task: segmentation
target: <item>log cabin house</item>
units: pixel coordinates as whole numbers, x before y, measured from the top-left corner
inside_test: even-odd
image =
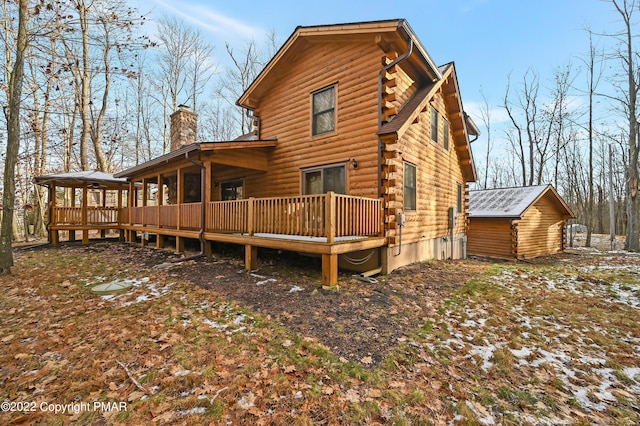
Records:
[[[128,198],[121,210],[121,226],[128,241],[134,241],[138,233],[156,234],[156,246],[163,247],[167,236],[175,238],[177,252],[183,249],[184,239],[199,239],[203,254],[211,253],[211,241],[244,245],[246,268],[255,268],[258,247],[296,251],[322,256],[322,283],[336,285],[338,266],[357,271],[379,271],[386,273],[406,264],[434,258],[459,258],[465,256],[468,183],[476,180],[469,136],[477,137],[479,130],[463,110],[454,63],[437,67],[405,19],[396,20],[298,27],[236,102],[252,117],[254,131],[229,142],[196,142],[198,116],[182,105],[171,117],[171,152],[116,174],[115,178],[129,181]]]
[[[567,204],[551,185],[534,186],[470,191],[469,202],[468,254],[474,255],[510,259],[523,259],[562,252],[564,248],[566,225],[568,219],[575,217]]]

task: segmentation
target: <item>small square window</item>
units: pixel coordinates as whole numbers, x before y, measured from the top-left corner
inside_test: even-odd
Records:
[[[325,133],[330,132],[335,130],[335,86],[331,86],[313,93],[312,96],[312,135],[319,135]]]
[[[417,183],[416,166],[405,162],[404,167],[404,206],[405,210],[415,211],[417,209],[416,190]]]

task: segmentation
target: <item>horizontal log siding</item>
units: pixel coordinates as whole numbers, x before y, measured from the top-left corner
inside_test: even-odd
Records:
[[[418,122],[411,125],[398,143],[397,150],[402,152],[402,157],[396,156],[387,162],[396,165],[396,171],[393,175],[394,188],[388,191],[396,194],[395,201],[388,203],[395,211],[404,210],[403,186],[404,182],[404,165],[403,160],[417,166],[417,180],[416,185],[417,211],[405,211],[407,223],[403,230],[403,242],[413,242],[426,238],[431,239],[449,235],[448,220],[448,208],[457,206],[457,183],[462,184],[463,196],[462,205],[463,211],[458,213],[454,234],[464,233],[466,226],[465,213],[467,206],[467,190],[457,154],[450,139],[449,149],[445,151],[443,147],[442,119],[447,113],[441,94],[436,94],[432,103],[440,113],[438,126],[439,136],[437,145],[431,139],[431,118],[429,109],[422,113]],[[395,221],[392,216],[389,221]]]
[[[522,259],[523,255],[527,258],[556,253],[562,251],[563,247],[562,243],[564,220],[555,204],[550,199],[551,195],[547,193],[525,211],[518,225],[518,257]]]
[[[468,254],[472,255],[505,258],[515,258],[515,253],[512,248],[516,243],[513,239],[513,234],[511,226],[511,220],[507,218],[469,218],[467,250]]]
[[[377,79],[381,64],[382,53],[372,39],[367,43],[311,43],[285,60],[287,66],[280,73],[279,84],[275,84],[264,94],[255,113],[262,119],[261,135],[263,139],[277,136],[278,142],[270,157],[270,170],[258,179],[246,180],[247,196],[263,197],[268,196],[289,196],[302,193],[302,181],[301,168],[346,162],[355,157],[359,168],[355,170],[347,162],[347,193],[351,195],[376,198],[378,173],[377,162]],[[311,93],[336,82],[336,132],[311,137]]]

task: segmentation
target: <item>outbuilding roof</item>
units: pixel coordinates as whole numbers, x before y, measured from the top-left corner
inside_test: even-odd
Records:
[[[470,218],[485,217],[520,218],[525,211],[540,198],[548,192],[555,198],[562,209],[566,210],[568,217],[574,217],[574,214],[566,203],[555,190],[552,185],[539,185],[535,186],[503,188],[469,191],[469,208],[468,213]]]

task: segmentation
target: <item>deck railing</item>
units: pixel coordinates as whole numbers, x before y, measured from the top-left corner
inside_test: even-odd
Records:
[[[159,208],[159,226],[169,228],[177,228],[178,222],[178,205],[160,205]]]
[[[213,233],[220,232],[250,234],[279,234],[283,235],[326,238],[327,242],[333,242],[337,237],[358,236],[362,237],[383,235],[382,200],[331,193],[324,194],[289,197],[253,198],[241,200],[210,202],[206,204],[205,217],[205,231]],[[120,214],[121,223],[154,227],[190,230],[197,230],[201,229],[202,211],[202,203],[190,203],[186,204],[123,208]],[[81,208],[56,208],[56,212],[60,218],[65,218],[69,224],[81,222]],[[109,221],[118,216],[118,209],[113,209]]]
[[[278,234],[327,238],[327,242],[333,242],[334,238],[346,236],[374,236],[383,234],[382,211],[382,200],[330,193],[325,194],[293,197],[251,198],[246,200],[213,202],[208,203],[206,227],[207,232],[236,232],[253,234]]]
[[[86,214],[86,219],[83,219],[83,211],[82,207],[52,207],[51,212],[50,225],[119,225],[122,221],[121,216],[122,209],[115,207],[87,207]]]

